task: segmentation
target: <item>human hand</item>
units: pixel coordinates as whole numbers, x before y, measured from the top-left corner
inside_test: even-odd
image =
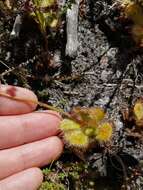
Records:
[[[41,171],[38,167],[46,165],[57,158],[61,154],[63,147],[61,140],[56,136],[58,133],[58,128],[61,118],[59,114],[55,112],[51,111],[44,111],[34,112],[36,105],[13,100],[5,97],[0,96],[0,190],[36,190],[42,182],[43,176]],[[0,85],[0,92],[6,93],[10,95],[13,94],[17,97],[25,99],[36,100],[37,102],[37,98],[34,93],[24,88]]]

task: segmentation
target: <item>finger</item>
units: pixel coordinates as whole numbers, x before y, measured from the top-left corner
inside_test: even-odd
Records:
[[[0,151],[0,179],[7,177],[16,173],[32,167],[41,167],[48,164],[52,161],[53,161],[61,154],[63,147],[63,145],[61,141],[58,137],[50,137],[48,138],[43,140],[28,144],[24,145],[18,147]]]
[[[46,138],[50,136],[57,135],[57,134],[59,130],[59,126],[61,119],[60,115],[58,113],[51,111],[42,112],[36,112],[22,115],[10,116],[1,116],[0,119],[0,149],[8,148],[13,147],[27,143]]]
[[[37,190],[37,189],[40,185],[42,183],[43,177],[41,170],[38,168],[32,168],[25,170],[21,172],[11,176],[1,181],[0,182],[0,190]]]
[[[28,113],[32,111],[36,108],[37,105],[32,103],[27,103],[14,100],[1,96],[0,97],[0,115],[12,115],[19,114]],[[27,89],[19,87],[16,87],[8,85],[1,85],[0,87],[0,91],[1,93],[5,93],[9,95],[23,99],[32,100],[37,101],[37,98],[35,94],[31,91]]]

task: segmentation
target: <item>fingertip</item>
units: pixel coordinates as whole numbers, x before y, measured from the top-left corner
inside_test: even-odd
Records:
[[[0,182],[0,190],[37,190],[41,184],[43,180],[43,176],[42,171],[38,168],[34,167],[36,168],[31,168],[20,172],[9,177],[1,181]]]
[[[55,151],[54,160],[56,157],[56,159],[62,154],[64,145],[62,141],[59,137],[55,136],[51,137],[51,138],[53,142],[50,143],[55,145],[54,148],[55,146]]]
[[[58,137],[57,136],[54,136],[47,138],[41,141],[39,148],[36,149],[39,149],[39,152],[41,156],[39,160],[39,164],[35,166],[42,167],[49,164],[50,163],[58,159],[62,153],[63,151],[63,146],[64,148],[62,140]]]
[[[43,156],[43,161],[42,159],[41,163],[37,166],[42,167],[49,164],[50,163],[58,159],[62,153],[63,151],[64,145],[62,141],[59,137],[55,136],[51,136],[53,137],[50,137],[46,139],[43,140],[43,146],[46,147],[47,147],[47,151],[44,151],[45,152]],[[41,155],[43,154],[43,150],[41,153]]]
[[[32,168],[31,169],[30,167],[29,172],[31,172],[31,176],[32,174],[34,179],[35,178],[36,179],[38,184],[40,185],[42,183],[43,179],[43,174],[40,168],[34,167]]]
[[[38,101],[37,97],[31,90],[24,88],[15,86],[7,85],[1,85],[0,88],[0,92],[16,98],[21,99],[21,101],[14,100],[7,98],[3,96],[0,96],[0,115],[10,115],[21,114],[28,113],[36,109],[37,105],[36,103],[30,103],[30,100],[34,101],[32,102],[36,102]],[[25,101],[22,100],[27,100],[27,102]]]

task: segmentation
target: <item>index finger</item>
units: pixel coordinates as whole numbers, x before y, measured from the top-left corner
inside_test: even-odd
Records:
[[[28,113],[36,109],[37,105],[33,103],[27,102],[29,101],[25,102],[19,101],[4,97],[5,96],[0,96],[0,115],[14,115]],[[38,101],[37,96],[31,91],[27,89],[15,86],[7,85],[0,85],[0,92],[12,96],[23,99],[29,100]]]

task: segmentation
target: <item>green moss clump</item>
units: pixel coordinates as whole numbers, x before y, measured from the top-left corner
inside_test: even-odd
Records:
[[[61,184],[59,184],[51,182],[45,181],[47,182],[43,182],[39,190],[66,190],[64,186]]]
[[[66,186],[65,185],[63,182],[67,176],[66,175],[65,173],[61,172],[57,172],[58,169],[52,168],[54,169],[48,168],[44,168],[42,171],[44,176],[44,180],[40,188],[38,189],[41,190],[66,190]]]

